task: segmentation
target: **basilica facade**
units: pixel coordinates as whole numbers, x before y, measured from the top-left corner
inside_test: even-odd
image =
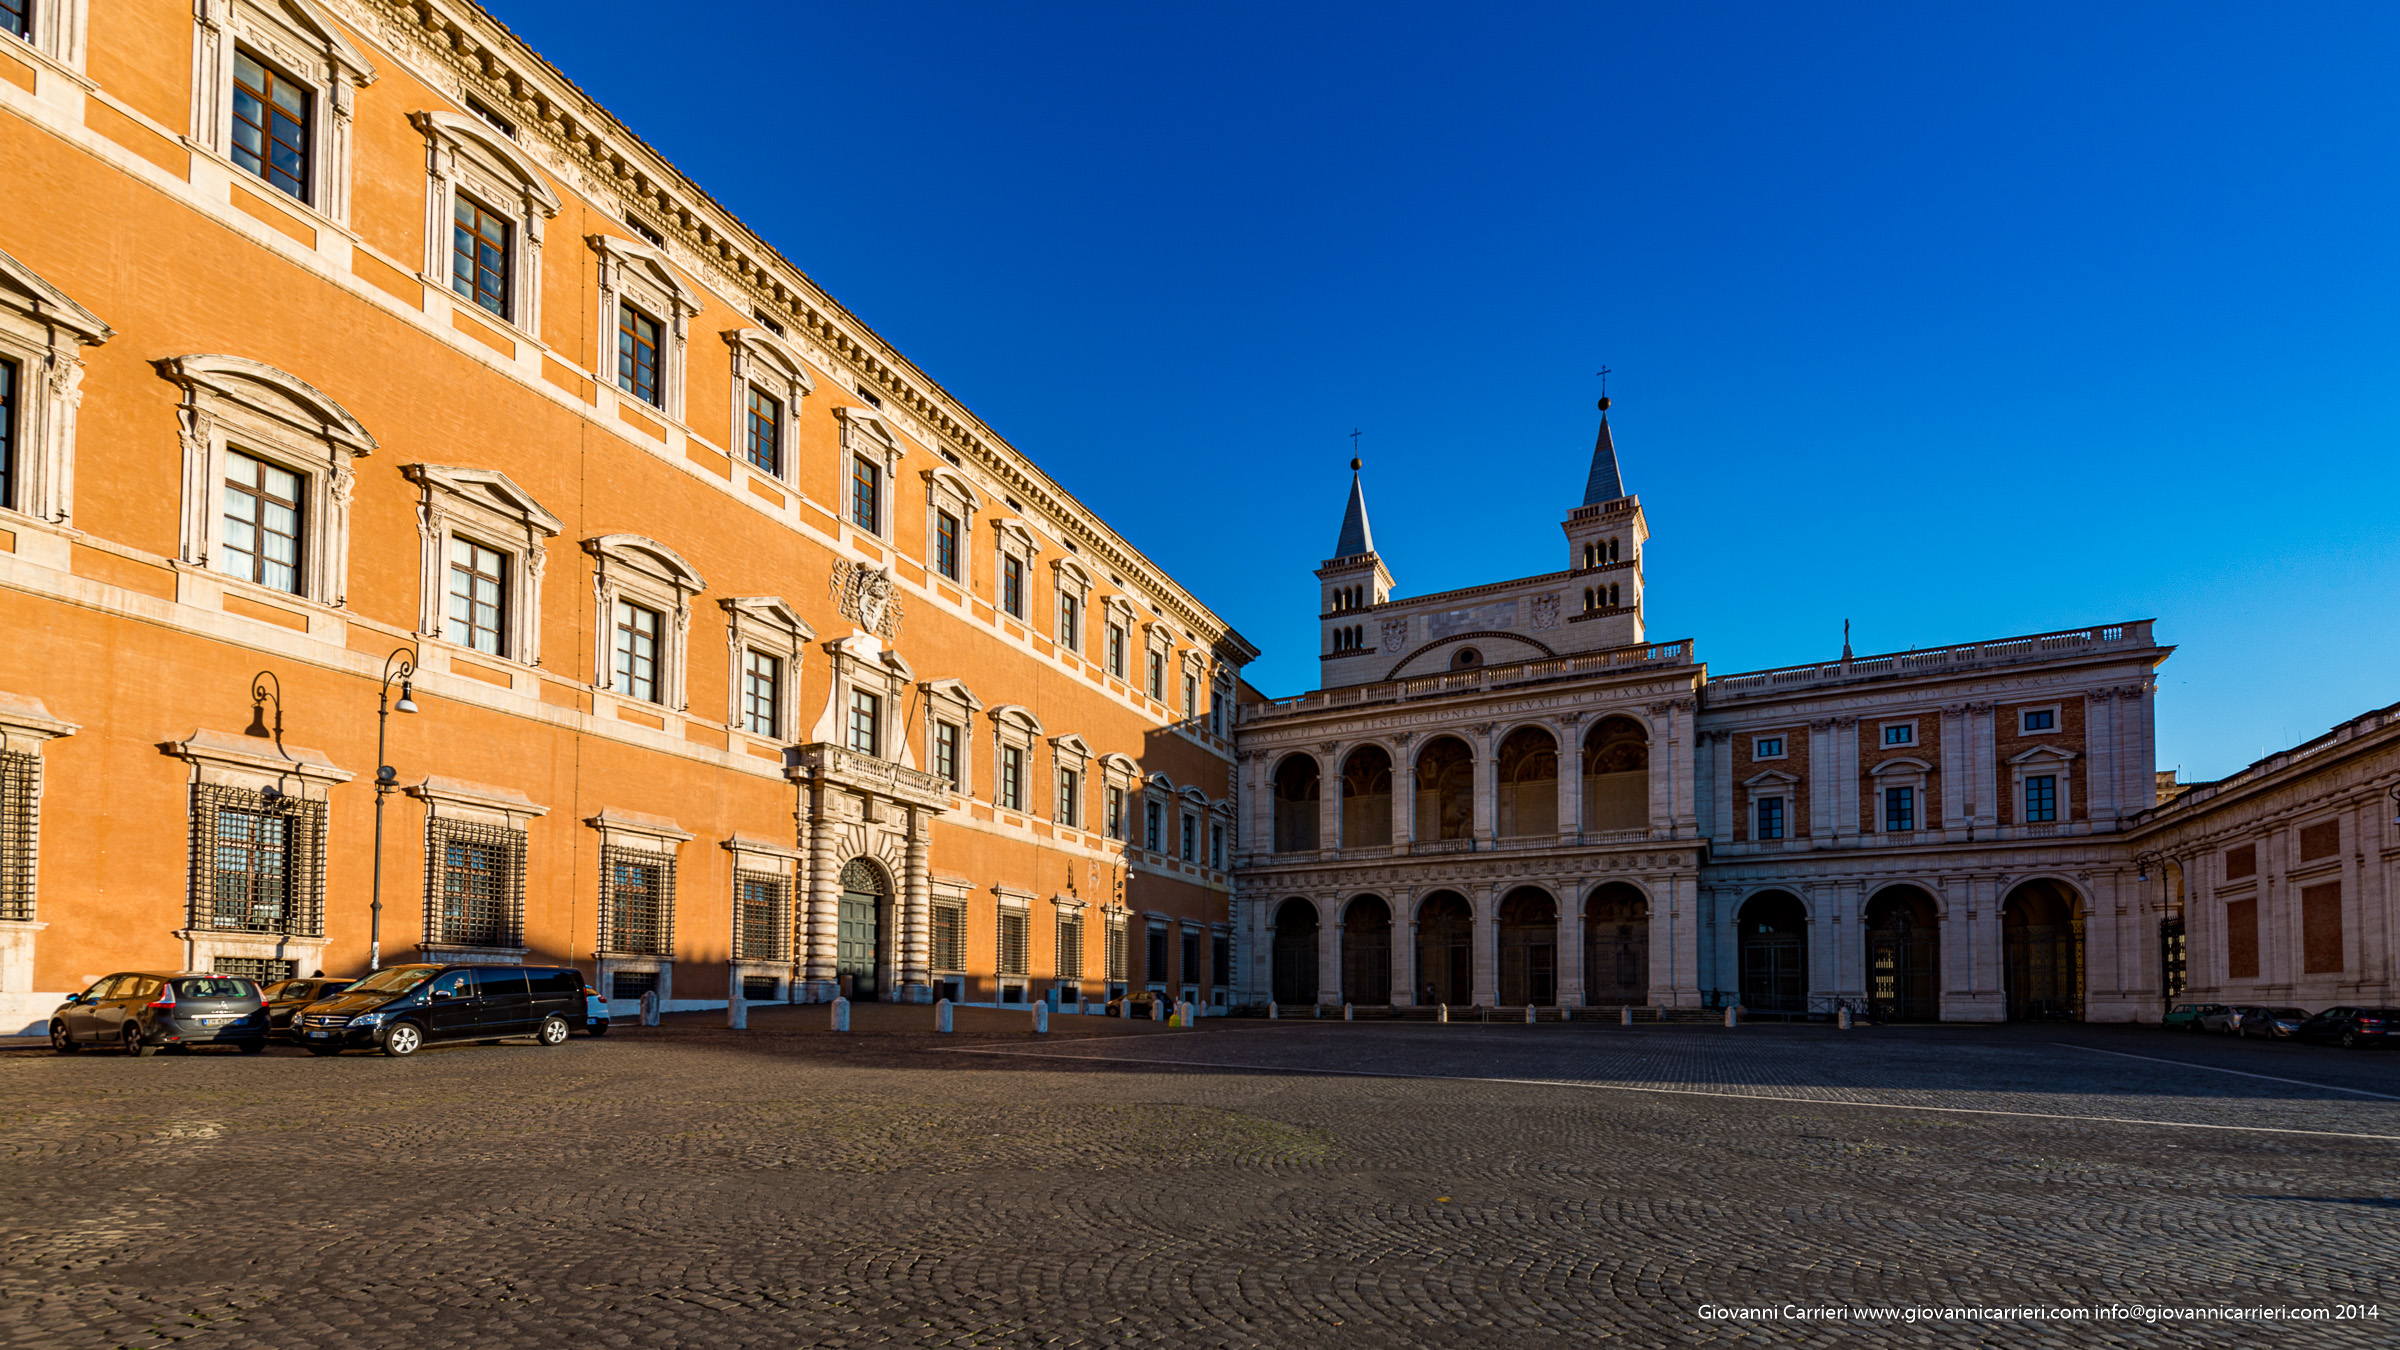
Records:
[[[1742,1008],[1769,1015],[1824,1016],[1843,1007],[1923,1020],[2153,1017],[2178,949],[2123,832],[2159,799],[2152,755],[2154,672],[2170,653],[2140,620],[1746,672],[1712,674],[1689,639],[1655,639],[1645,629],[1644,506],[1623,484],[1604,402],[1582,499],[1565,514],[1561,570],[1401,600],[1372,536],[1358,467],[1333,554],[1319,570],[1322,687],[1240,707],[1236,733],[1243,811],[1238,885],[1244,981],[1253,997],[1285,1005]]]

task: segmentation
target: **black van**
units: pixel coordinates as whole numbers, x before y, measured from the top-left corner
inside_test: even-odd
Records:
[[[431,1041],[483,1041],[530,1035],[543,1045],[558,1046],[587,1021],[583,977],[576,969],[520,966],[412,964],[388,967],[301,1011],[295,1018],[296,1039],[313,1053],[331,1055],[352,1048],[377,1048],[392,1056],[407,1056]]]

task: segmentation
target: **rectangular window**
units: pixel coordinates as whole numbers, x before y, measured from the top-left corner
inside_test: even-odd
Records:
[[[618,690],[627,697],[655,703],[660,701],[657,673],[658,641],[661,617],[658,612],[626,601],[619,601],[616,607],[614,650],[614,671]]]
[[[447,944],[493,947],[517,946],[520,917],[525,836],[521,832],[465,821],[437,817],[428,823],[429,868],[433,875],[427,920],[427,940]]]
[[[2228,881],[2251,877],[2257,874],[2257,848],[2255,844],[2245,844],[2226,850],[2224,857],[2224,876]]]
[[[1081,917],[1077,914],[1061,913],[1057,921],[1055,971],[1056,977],[1063,981],[1080,981],[1084,966]]]
[[[952,972],[964,970],[965,960],[965,912],[962,905],[937,903],[933,906],[930,960],[934,970]]]
[[[35,849],[39,820],[40,760],[32,753],[14,750],[0,750],[0,920],[27,922],[35,919]]]
[[[1780,736],[1755,739],[1753,759],[1779,758],[1784,755],[1784,740]]]
[[[1058,641],[1061,647],[1071,651],[1080,651],[1080,600],[1077,596],[1062,594],[1059,599],[1059,616]]]
[[[781,694],[782,658],[754,650],[746,650],[744,656],[742,714],[745,729],[755,735],[773,738],[781,737]]]
[[[17,505],[14,489],[17,481],[15,451],[18,440],[16,429],[18,366],[14,361],[0,360],[0,507],[15,509]]]
[[[789,883],[786,878],[768,873],[738,872],[736,876],[737,926],[735,952],[741,959],[771,961],[788,960],[784,936],[789,909]]]
[[[456,294],[504,319],[511,318],[509,285],[512,263],[511,223],[504,217],[463,194],[455,198],[454,207],[452,288]]]
[[[937,721],[934,726],[932,759],[935,773],[954,791],[963,791],[963,784],[960,759],[960,728],[954,724]]]
[[[1164,678],[1165,666],[1164,654],[1153,651],[1148,655],[1147,689],[1150,698],[1163,701],[1165,684]]]
[[[1183,681],[1183,700],[1184,716],[1186,720],[1196,719],[1198,711],[1197,682],[1196,677],[1187,674]]]
[[[960,520],[948,511],[936,511],[936,569],[943,576],[953,581],[960,580]]]
[[[1056,819],[1061,824],[1080,828],[1080,774],[1077,770],[1061,768],[1058,773],[1057,810]]]
[[[1023,798],[1024,750],[1015,746],[1003,746],[1001,752],[998,791],[999,805],[1010,810],[1023,810]]]
[[[1209,728],[1212,735],[1221,737],[1224,733],[1222,691],[1213,694],[1209,706]]]
[[[1125,663],[1126,631],[1121,624],[1109,623],[1106,632],[1106,663],[1109,674],[1118,678],[1124,678],[1126,671]]]
[[[855,689],[851,691],[849,726],[849,749],[860,753],[875,756],[880,756],[880,696],[869,692]]]
[[[1883,744],[1887,746],[1897,746],[1913,744],[1914,738],[1914,727],[1910,725],[1897,725],[1883,727]]]
[[[1209,867],[1222,870],[1224,863],[1224,829],[1222,825],[1212,823],[1210,830],[1210,848]]]
[[[1120,915],[1107,918],[1105,962],[1106,979],[1113,984],[1122,984],[1128,977],[1128,935],[1125,919]]]
[[[1756,838],[1760,840],[1779,840],[1784,838],[1784,799],[1780,796],[1759,798],[1756,809],[1757,819]]]
[[[268,812],[225,808],[216,814],[212,927],[217,929],[266,932],[282,931],[289,905],[289,864],[291,820]]]
[[[2303,974],[2339,973],[2345,969],[2341,884],[2336,881],[2306,887],[2301,891]]]
[[[2259,904],[2255,898],[2227,902],[2225,910],[2225,943],[2228,965],[2227,974],[2230,979],[2256,979],[2259,974]]]
[[[304,202],[309,200],[311,171],[310,129],[313,92],[239,48],[235,54],[234,115],[231,150],[237,166],[267,181],[270,185]]]
[[[2025,778],[2026,822],[2031,823],[2055,822],[2057,818],[2056,776],[2044,775]]]
[[[1002,909],[998,916],[997,973],[1003,976],[1022,977],[1028,973],[1028,914],[1022,910]]]
[[[2055,729],[2056,710],[2052,709],[2041,709],[2024,711],[2021,718],[2021,730],[2025,733],[2047,731]]]
[[[1196,985],[1200,982],[1200,945],[1197,933],[1190,929],[1184,929],[1181,935],[1180,952],[1181,976],[1183,984]]]
[[[321,937],[326,803],[287,796],[271,800],[260,792],[205,783],[193,788],[194,822],[193,864],[201,873],[192,879],[189,927]]]
[[[1912,831],[1914,827],[1914,790],[1909,787],[1894,787],[1885,790],[1885,831],[1890,832]]]
[[[1125,789],[1112,785],[1106,789],[1106,806],[1105,831],[1110,838],[1122,837],[1126,823],[1124,819]]]
[[[1144,845],[1147,850],[1153,852],[1163,852],[1163,810],[1161,804],[1155,801],[1145,801]]]
[[[0,0],[0,29],[20,38],[31,39],[29,0]]]
[[[1148,983],[1164,985],[1171,974],[1168,959],[1168,932],[1163,928],[1154,927],[1147,930],[1145,979]]]
[[[223,507],[224,544],[219,569],[230,575],[292,594],[301,593],[302,477],[239,451],[228,454]]]
[[[611,846],[603,850],[603,898],[599,947],[600,951],[637,955],[671,956],[674,870],[672,856]]]
[[[618,378],[620,388],[647,403],[663,408],[664,404],[659,365],[661,324],[627,304],[620,307],[619,360]]]
[[[455,639],[474,650],[497,655],[503,650],[506,609],[506,555],[468,539],[454,536],[451,541],[449,596],[449,617],[455,626]]]
[[[2303,862],[2334,856],[2339,853],[2339,819],[2322,821],[2302,827],[2299,832],[2299,857]]]
[[[1014,617],[1023,618],[1024,584],[1023,565],[1021,559],[1012,554],[1004,556],[1002,567],[1002,606],[1005,612]]]
[[[1217,933],[1211,937],[1211,949],[1212,985],[1219,990],[1227,989],[1232,983],[1232,950],[1229,934]]]
[[[1179,843],[1181,860],[1188,863],[1196,861],[1198,822],[1196,816],[1188,812],[1181,815]]]
[[[767,474],[780,477],[782,470],[782,431],[783,403],[752,385],[747,391],[745,455],[751,464]]]
[[[864,453],[853,453],[852,462],[852,524],[872,534],[880,534],[880,494],[881,468]]]

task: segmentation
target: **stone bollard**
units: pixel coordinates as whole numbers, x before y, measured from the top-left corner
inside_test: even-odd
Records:
[[[945,998],[938,1001],[935,1006],[936,1031],[943,1034],[951,1034],[954,1030],[954,1014],[952,1001]]]
[[[1634,1017],[1632,1005],[1624,1005],[1621,1009],[1621,1026],[1631,1027],[1634,1023]]]
[[[654,1027],[659,1025],[659,1000],[655,989],[643,993],[640,1002],[640,1021],[643,1026]]]
[[[1560,1019],[1563,1022],[1571,1021],[1571,1006],[1562,1004],[1559,1009]]]
[[[1311,1011],[1312,1019],[1321,1019],[1323,1015],[1323,1003],[1314,1001],[1311,1005]]]
[[[747,1029],[747,1012],[746,1003],[737,982],[729,990],[727,1009],[727,1024],[730,1029]]]
[[[1151,1002],[1152,1018],[1153,1022],[1164,1022],[1167,1015],[1167,1005],[1164,999],[1154,997]]]
[[[1734,1028],[1740,1025],[1739,1018],[1740,1010],[1738,1005],[1727,1006],[1725,1011],[1724,1024],[1727,1028]]]
[[[847,998],[837,996],[831,1005],[831,1031],[847,1033],[850,1029],[851,1004]]]
[[[1120,997],[1119,1008],[1119,1015],[1121,1020],[1132,1020],[1132,1003],[1129,995]]]
[[[1269,1020],[1279,1020],[1279,1006],[1275,1003],[1271,999],[1267,1006],[1267,1016]]]
[[[1537,1021],[1536,1009],[1534,1005],[1529,1004],[1526,1008],[1526,1013],[1525,1020],[1528,1025],[1535,1024]]]
[[[1034,1035],[1046,1035],[1049,1030],[1049,1022],[1050,1004],[1047,1000],[1035,1002],[1032,1009],[1032,1022]]]
[[[1837,1029],[1846,1030],[1852,1029],[1852,1014],[1850,1008],[1842,1005],[1837,1011]]]
[[[1343,1020],[1347,1022],[1354,1021],[1354,1010],[1352,1004],[1346,1002],[1343,1006]]]
[[[1437,1022],[1446,1024],[1450,1021],[1448,1005],[1444,1003],[1437,1006]]]

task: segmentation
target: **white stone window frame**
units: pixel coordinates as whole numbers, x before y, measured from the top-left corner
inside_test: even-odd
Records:
[[[2022,736],[2042,736],[2063,735],[2065,731],[2062,702],[2020,706],[2015,710],[2016,734]],[[2029,729],[2026,725],[2029,715],[2047,711],[2050,715],[2051,724],[2048,728]]]
[[[2063,830],[2072,823],[2073,761],[2079,757],[2078,753],[2058,745],[2040,744],[2010,757],[2014,825],[2020,829],[2035,827]],[[2027,779],[2038,776],[2053,776],[2056,780],[2057,797],[2055,817],[2052,821],[2036,822],[2026,820],[2027,811],[2025,791]]]
[[[1044,814],[1032,808],[1033,789],[1037,772],[1033,746],[1048,735],[1031,709],[1015,704],[1001,704],[985,712],[993,727],[992,776],[992,802],[996,808],[1029,817],[1038,817]],[[1022,755],[1023,777],[1019,784],[1019,803],[1012,807],[1002,803],[1004,751],[1009,748],[1018,749]]]
[[[1779,770],[1769,770],[1753,775],[1742,783],[1748,794],[1748,843],[1787,844],[1796,837],[1797,807],[1802,780],[1798,776]],[[1780,797],[1783,802],[1782,834],[1776,840],[1762,840],[1758,834],[1757,813],[1758,803],[1765,797]]]
[[[564,525],[518,484],[500,471],[418,463],[402,466],[402,473],[421,490],[417,509],[420,540],[420,637],[452,645],[471,659],[507,661],[530,668],[541,666],[541,602],[548,541],[560,533]],[[467,647],[451,629],[449,614],[449,579],[453,539],[460,537],[507,555],[509,561],[501,652],[489,653]]]
[[[973,558],[976,516],[983,510],[983,499],[963,474],[945,465],[926,469],[921,475],[926,484],[925,565],[929,575],[971,593],[974,582]],[[948,576],[939,569],[939,514],[946,511],[958,521],[957,550],[959,576]]]
[[[333,816],[330,807],[330,789],[352,780],[354,772],[336,767],[321,750],[224,731],[201,729],[161,747],[165,753],[190,765],[189,785],[211,785],[261,793],[271,789],[281,795],[325,804],[324,831],[314,843],[319,858],[329,858]],[[302,969],[321,968],[323,954],[332,941],[335,911],[322,895],[324,936],[315,937],[225,929],[180,927],[172,935],[185,944],[182,969],[208,970],[216,957],[295,960]],[[199,826],[187,805],[187,833]],[[181,911],[189,918],[192,902],[189,890]],[[187,889],[199,884],[187,866]]]
[[[984,705],[963,682],[956,679],[942,679],[919,684],[924,710],[925,764],[927,771],[939,775],[936,751],[936,726],[942,724],[953,726],[957,731],[958,782],[951,790],[959,796],[973,798],[975,784],[973,747],[977,738],[974,733],[974,718]]]
[[[994,938],[995,1002],[1007,1002],[1003,992],[1012,988],[1020,992],[1019,1004],[1029,1002],[1030,971],[1033,965],[1031,949],[1031,913],[1035,897],[1034,893],[996,884],[992,888],[996,896]],[[1027,950],[1024,955],[1025,971],[1014,973],[1000,972],[1001,925],[998,916],[1011,913],[1021,915],[1025,924]]]
[[[690,564],[664,545],[643,536],[622,533],[597,536],[582,541],[582,549],[594,559],[593,582],[595,605],[594,688],[617,696],[629,704],[684,712],[688,707],[686,672],[692,599],[707,589],[704,579]],[[657,643],[657,700],[642,700],[615,687],[614,657],[617,604],[625,600],[660,613],[664,619]]]
[[[1082,658],[1091,638],[1091,594],[1095,582],[1090,572],[1072,559],[1061,556],[1050,564],[1053,577],[1052,637],[1059,649]],[[1070,606],[1075,614],[1072,642],[1067,631]]]
[[[1082,987],[1089,982],[1083,972],[1091,965],[1091,927],[1088,921],[1093,909],[1085,901],[1071,894],[1055,893],[1050,898],[1053,914],[1053,944],[1052,980],[1059,985],[1074,984],[1078,1000],[1083,997]],[[1077,927],[1079,966],[1073,970],[1062,969],[1059,963],[1059,949],[1064,925],[1072,921]]]
[[[844,528],[888,544],[897,536],[893,516],[896,481],[904,451],[897,436],[883,415],[871,409],[839,404],[833,409],[840,424],[840,456],[837,507],[837,516]],[[878,468],[876,484],[876,527],[870,530],[855,519],[855,464],[863,458]]]
[[[558,214],[562,205],[533,159],[505,135],[481,118],[442,111],[420,109],[408,118],[427,139],[426,253],[420,280],[457,305],[483,318],[513,327],[522,337],[540,346],[541,255],[546,222]],[[455,203],[461,194],[509,218],[512,230],[507,315],[497,315],[454,290]]]
[[[237,180],[282,202],[296,203],[349,237],[356,91],[376,80],[376,69],[314,0],[194,0],[192,105],[188,146],[219,162]],[[311,89],[310,200],[295,199],[235,164],[232,152],[237,47],[247,49],[259,60]]]
[[[1211,671],[1207,682],[1208,702],[1205,715],[1210,735],[1221,740],[1227,738],[1231,720],[1230,713],[1233,700],[1233,689],[1231,677],[1225,669],[1219,667]]]
[[[33,764],[29,802],[0,801],[0,812],[29,815],[33,825],[20,836],[25,856],[2,864],[19,868],[24,887],[20,897],[25,918],[0,918],[0,1006],[37,988],[35,978],[38,934],[48,926],[40,917],[40,851],[39,806],[46,784],[48,766],[44,754],[48,741],[74,735],[82,728],[54,716],[37,696],[0,692],[0,750],[30,756]],[[28,1008],[18,1001],[11,1011],[16,1015],[38,1014],[43,1008]]]
[[[785,882],[789,911],[782,916],[784,955],[774,959],[729,955],[732,970],[728,999],[740,998],[743,975],[775,975],[788,981],[801,947],[801,913],[806,902],[802,877],[803,850],[793,845],[738,829],[719,844],[729,854],[728,901],[729,936],[737,932],[742,880],[747,875],[773,876]]]
[[[1185,647],[1181,652],[1181,688],[1178,692],[1184,696],[1180,716],[1187,726],[1196,730],[1206,711],[1201,706],[1201,695],[1210,685],[1210,675],[1206,658],[1197,648]]]
[[[345,606],[355,460],[372,453],[378,443],[346,409],[300,378],[256,360],[209,352],[168,358],[154,363],[159,372],[183,391],[178,413],[182,460],[180,562],[207,571],[224,585],[287,602],[296,598],[333,608]],[[224,483],[230,454],[238,451],[302,476],[306,486],[302,507],[301,590],[295,594],[236,577],[214,567],[223,547]]]
[[[1041,549],[1040,540],[1017,519],[1001,518],[993,521],[996,537],[992,604],[998,613],[1017,622],[1030,624],[1033,607],[1034,566]],[[1014,612],[1007,607],[1006,584],[1007,560],[1012,557],[1019,561],[1022,592],[1019,597],[1020,608]]]
[[[1172,814],[1176,799],[1176,786],[1164,773],[1152,773],[1145,782],[1139,798],[1141,813],[1136,829],[1135,846],[1159,859],[1171,858],[1174,853],[1173,823]],[[1150,810],[1155,806],[1159,815],[1158,847],[1151,848],[1147,829]]]
[[[661,415],[680,425],[684,418],[690,321],[702,310],[701,296],[684,281],[662,252],[646,245],[605,234],[591,234],[585,240],[596,255],[598,275],[598,368],[594,373],[599,385],[621,400]],[[618,384],[620,310],[628,304],[660,323],[661,339],[658,361],[660,402],[653,404]]]
[[[1079,735],[1067,733],[1047,738],[1051,748],[1054,818],[1059,825],[1079,830],[1089,829],[1084,822],[1091,817],[1092,808],[1089,793],[1091,776],[1089,771],[1093,756],[1089,744]],[[1074,806],[1072,811],[1060,811],[1070,775],[1074,782]]]
[[[1919,738],[1919,719],[1913,717],[1878,722],[1875,752],[1880,753],[1889,750],[1904,749],[1913,751],[1922,747]],[[1894,728],[1905,728],[1906,738],[1895,743],[1888,738]]]
[[[1121,843],[1136,844],[1139,838],[1144,780],[1138,765],[1131,757],[1119,752],[1110,752],[1097,757],[1103,790],[1116,789],[1124,793],[1124,810],[1118,829],[1112,833],[1107,832],[1105,814],[1101,818],[1101,833]]]
[[[717,602],[727,617],[728,668],[726,725],[730,731],[756,744],[778,746],[796,742],[800,718],[804,645],[815,640],[816,632],[781,596],[770,596],[723,597]],[[754,651],[775,657],[782,662],[776,706],[777,734],[771,737],[749,730],[746,719],[747,654]]]
[[[617,953],[599,950],[597,921],[593,933],[596,987],[613,992],[612,976],[619,971],[654,972],[659,1009],[666,1010],[671,1000],[678,914],[683,898],[679,866],[680,846],[695,837],[670,818],[607,807],[583,822],[599,835],[601,849],[618,849],[655,855],[666,882],[664,908],[659,920],[667,935],[665,954]],[[598,905],[607,907],[612,880],[603,861],[599,881]],[[611,998],[612,1011],[630,1012],[638,1007],[639,1000]]]
[[[725,330],[721,335],[730,350],[731,369],[728,456],[758,475],[789,486],[796,482],[796,454],[802,400],[815,391],[815,381],[804,360],[788,342],[761,327]],[[774,472],[759,468],[748,454],[749,409],[748,392],[754,387],[777,400],[780,410],[777,429],[778,465]]]
[[[1929,828],[1927,786],[1935,772],[1930,762],[1910,757],[1898,757],[1877,762],[1868,772],[1874,788],[1868,833],[1883,834],[1896,833],[1887,829],[1888,789],[1911,788],[1911,816],[1915,824],[1912,830],[1898,833],[1916,834]]]
[[[1143,621],[1144,658],[1141,688],[1146,696],[1159,703],[1166,704],[1172,691],[1166,687],[1172,676],[1171,669],[1175,648],[1175,636],[1172,628],[1161,619]],[[1150,681],[1153,657],[1158,660],[1159,687],[1152,689]]]
[[[1752,733],[1751,760],[1756,763],[1789,759],[1790,736],[1786,731],[1770,734]],[[1775,742],[1776,748],[1771,754],[1762,748],[1769,741]]]
[[[915,682],[914,672],[898,654],[882,647],[871,635],[855,634],[819,644],[829,659],[828,699],[810,736],[812,742],[830,744],[853,754],[850,738],[851,695],[858,691],[877,697],[876,758],[913,768],[917,765],[912,738],[903,724],[906,694]]]
[[[518,927],[519,946],[497,947],[419,941],[414,946],[430,960],[520,960],[532,949],[524,944],[527,917],[522,911],[530,897],[530,822],[548,814],[550,807],[535,803],[516,789],[430,774],[403,791],[424,805],[426,838],[430,839],[434,821],[450,820],[499,828],[525,837],[525,845],[513,858],[519,874],[512,881],[520,912],[513,917]],[[434,878],[429,875],[421,902],[428,910],[439,901]]]
[[[1178,832],[1175,855],[1181,861],[1198,865],[1205,862],[1205,848],[1201,838],[1203,823],[1210,815],[1211,805],[1204,793],[1196,787],[1186,787],[1179,792]]]
[[[1134,660],[1137,613],[1132,603],[1120,594],[1109,594],[1100,599],[1103,608],[1102,665],[1109,676],[1130,683],[1135,679],[1130,673]],[[1118,663],[1110,665],[1107,630],[1112,627],[1120,632],[1121,651],[1117,654],[1123,659]]]
[[[20,47],[9,49],[18,52],[28,49],[43,62],[88,88],[94,87],[82,74],[85,65],[89,27],[88,0],[34,0],[30,16],[32,32],[29,39],[19,39]],[[9,985],[5,988],[30,987]]]
[[[82,348],[104,344],[115,334],[108,325],[19,260],[0,251],[0,355],[17,367],[13,436],[15,461],[11,469],[13,504],[0,504],[0,519],[36,521],[49,526],[72,528],[76,425],[86,365]],[[59,557],[56,564],[64,571],[67,559]]]

